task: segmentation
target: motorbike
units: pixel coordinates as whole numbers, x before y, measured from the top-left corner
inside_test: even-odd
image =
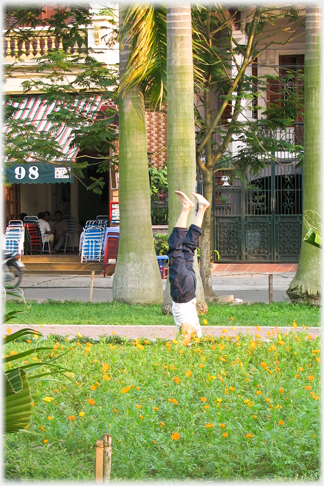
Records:
[[[18,287],[20,283],[22,276],[22,272],[25,266],[21,261],[19,256],[17,252],[8,253],[3,255],[3,261],[2,266],[4,278],[3,279],[4,284],[13,287]]]

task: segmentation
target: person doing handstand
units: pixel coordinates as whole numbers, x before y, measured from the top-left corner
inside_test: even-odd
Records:
[[[192,193],[198,203],[198,211],[193,222],[188,231],[187,226],[188,217],[190,212],[194,207],[194,203],[181,191],[174,191],[179,197],[181,204],[181,212],[179,217],[168,240],[169,248],[168,252],[169,262],[169,271],[170,291],[172,299],[172,313],[177,327],[190,335],[196,332],[199,339],[202,334],[196,307],[196,276],[193,267],[194,254],[197,247],[198,240],[202,233],[202,225],[205,212],[211,204],[201,195],[196,193]]]

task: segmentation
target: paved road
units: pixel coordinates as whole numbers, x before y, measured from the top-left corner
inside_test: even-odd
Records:
[[[38,301],[40,302],[49,299],[61,301],[69,300],[84,301],[90,301],[91,276],[67,275],[25,274],[22,279],[21,286],[27,299]],[[269,279],[267,274],[251,274],[217,275],[213,274],[212,279],[213,289],[216,295],[233,295],[235,299],[241,299],[245,302],[250,302],[252,303],[259,302],[269,303]],[[105,277],[101,276],[95,276],[92,297],[92,302],[99,302],[112,301],[112,285],[113,277]],[[291,272],[273,275],[273,300],[276,302],[290,302],[286,292],[295,274]],[[166,281],[164,279],[162,282],[164,289]]]

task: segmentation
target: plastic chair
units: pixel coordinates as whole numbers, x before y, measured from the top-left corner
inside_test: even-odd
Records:
[[[68,223],[68,231],[65,236],[65,240],[64,253],[66,253],[67,245],[69,239],[71,243],[72,251],[74,251],[73,239],[73,235],[76,218],[66,218],[65,219]]]

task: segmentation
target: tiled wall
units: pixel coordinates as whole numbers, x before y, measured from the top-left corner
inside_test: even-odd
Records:
[[[167,121],[166,113],[160,112],[146,112],[147,145],[147,149],[149,154],[153,154],[150,158],[152,165],[159,169],[163,167],[167,160],[166,145],[167,141],[166,137],[167,125]]]

